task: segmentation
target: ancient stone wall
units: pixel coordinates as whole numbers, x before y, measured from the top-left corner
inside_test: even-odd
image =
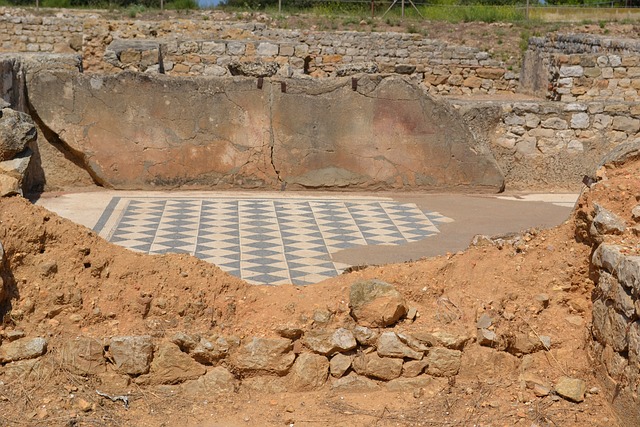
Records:
[[[67,53],[80,50],[82,45],[82,35],[83,31],[81,18],[73,14],[65,14],[61,13],[55,16],[35,16],[24,10],[12,8],[0,8],[0,52],[44,52]]]
[[[637,40],[613,39],[589,35],[559,35],[555,37],[532,38],[529,43],[529,49],[526,53],[522,76],[522,85],[525,90],[555,100],[561,100],[566,102],[598,100],[603,101],[633,101],[637,99],[640,87],[640,44]]]
[[[361,71],[408,74],[427,85],[432,94],[455,95],[478,93],[488,94],[514,92],[518,85],[519,75],[507,69],[502,62],[492,58],[489,53],[470,47],[452,45],[417,34],[307,31],[270,29],[263,24],[235,24],[213,20],[191,19],[147,22],[134,20],[108,20],[91,13],[57,14],[53,16],[35,16],[22,9],[0,9],[0,52],[82,52],[84,69],[88,72],[109,73],[127,70],[162,72],[172,75],[213,75],[218,76],[234,74],[228,65],[237,62],[250,62],[273,63],[283,70],[280,75],[304,74],[316,77],[343,75]],[[118,43],[134,42],[133,46],[110,49],[113,42]],[[139,41],[147,42],[146,47],[140,48]]]
[[[243,39],[224,40],[220,38],[202,39],[156,39],[158,46],[150,46],[147,50],[162,50],[161,61],[158,68],[171,75],[226,75],[233,74],[230,64],[241,62],[258,62],[275,63],[277,68],[286,67],[285,77],[294,74],[307,74],[313,77],[342,76],[359,72],[408,74],[425,83],[433,94],[462,95],[460,94],[515,92],[519,76],[505,68],[503,63],[491,58],[488,53],[470,47],[449,45],[443,41],[427,39],[420,35],[395,33],[325,32],[268,30],[257,27],[249,34],[242,32]],[[114,54],[109,46],[96,46],[91,50],[104,50],[103,61],[92,63],[85,62],[87,71],[132,69],[143,71],[152,66],[146,58],[155,57],[154,53],[145,56],[146,49],[135,48],[136,39],[131,49],[126,49],[126,38],[115,40],[120,46]],[[128,33],[120,32],[120,37],[126,37]],[[88,51],[84,57],[90,58]]]
[[[534,102],[452,100],[452,104],[459,110],[477,138],[485,142],[494,154],[510,188],[540,188],[581,183],[582,176],[591,174],[594,167],[606,153],[621,143],[638,138],[640,129],[640,108],[634,102],[575,102],[571,103],[550,101]]]
[[[592,295],[591,353],[596,373],[612,398],[612,404],[623,425],[638,425],[640,414],[638,402],[640,394],[640,310],[640,251],[625,235],[640,235],[640,205],[633,206],[617,215],[595,202],[589,210],[578,210],[576,217],[576,238],[592,245],[594,249],[591,259],[592,276],[596,285]],[[629,161],[636,161],[640,156],[640,142],[636,141],[620,145],[607,156],[595,174],[598,180],[594,185],[608,188],[607,177],[608,170]],[[618,188],[623,198],[625,193]]]

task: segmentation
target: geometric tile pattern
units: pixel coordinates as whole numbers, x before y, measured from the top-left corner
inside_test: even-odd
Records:
[[[152,254],[185,252],[218,266],[223,270],[254,284],[275,284],[292,283],[298,285],[311,284],[335,276],[348,265],[332,262],[332,254],[343,249],[363,245],[399,245],[420,240],[439,232],[436,224],[453,221],[435,212],[423,212],[414,204],[398,202],[386,199],[377,200],[367,199],[350,201],[327,199],[208,198],[183,198],[175,197],[127,198],[115,197],[94,229],[109,241],[136,251]],[[117,204],[121,206],[119,218],[111,218]]]

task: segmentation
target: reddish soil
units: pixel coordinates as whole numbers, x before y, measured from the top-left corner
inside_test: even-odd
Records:
[[[486,425],[513,425],[616,426],[607,395],[596,382],[588,351],[592,281],[589,276],[588,258],[592,247],[576,240],[576,218],[591,213],[594,200],[632,224],[630,211],[640,196],[640,162],[607,171],[608,178],[582,196],[576,216],[552,230],[530,230],[502,245],[488,244],[472,246],[465,252],[403,264],[367,268],[307,287],[253,287],[209,264],[185,255],[148,256],[136,254],[104,241],[90,231],[17,197],[0,200],[0,240],[5,248],[11,297],[0,331],[0,335],[20,329],[28,336],[47,336],[50,350],[42,359],[44,368],[21,383],[4,382],[0,366],[0,425],[293,425],[297,426]],[[551,336],[551,350],[520,356],[470,343],[465,349],[460,374],[450,380],[434,378],[431,388],[401,392],[335,393],[328,386],[317,392],[269,394],[246,391],[221,397],[205,396],[192,401],[181,395],[178,386],[140,387],[112,374],[86,379],[60,369],[58,346],[76,336],[108,337],[115,335],[146,334],[161,337],[180,331],[247,336],[276,336],[275,327],[286,324],[313,328],[319,314],[330,314],[330,327],[352,324],[348,306],[349,284],[364,278],[377,278],[393,284],[420,313],[415,322],[400,322],[396,331],[441,330],[475,337],[475,323],[480,314],[487,313],[494,319],[494,330],[503,336],[520,332]],[[548,396],[538,397],[520,380],[523,373],[532,373],[551,384],[563,375],[584,378],[591,393],[579,404]],[[131,394],[131,409],[98,397],[94,392],[97,387]],[[541,293],[549,294],[550,304],[544,309],[534,298]],[[629,231],[619,238],[631,245],[639,239]],[[78,409],[80,398],[94,405],[86,413]]]

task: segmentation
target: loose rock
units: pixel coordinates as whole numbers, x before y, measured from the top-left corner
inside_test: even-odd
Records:
[[[434,348],[429,351],[427,358],[428,366],[426,371],[429,375],[447,377],[456,375],[459,372],[461,364],[462,352],[460,351],[443,348]]]
[[[370,327],[385,327],[396,323],[400,318],[406,314],[407,310],[406,302],[400,293],[391,285],[385,282],[378,280],[369,280],[354,283],[351,287],[350,294],[350,300],[351,314],[359,324]]]
[[[582,402],[584,399],[584,395],[586,391],[586,384],[583,380],[575,378],[565,377],[561,377],[558,381],[555,386],[555,390],[558,395],[568,400],[575,402]]]
[[[4,344],[0,347],[0,363],[5,363],[28,359],[33,359],[41,356],[47,352],[47,343],[46,339],[38,337],[39,338],[27,339],[22,339],[12,342]]]
[[[151,336],[124,336],[111,338],[109,348],[109,352],[114,361],[116,371],[126,374],[133,375],[139,375],[149,372],[150,364],[153,357],[153,345]]]
[[[317,354],[309,353],[303,353],[298,356],[288,375],[288,381],[291,389],[297,391],[305,391],[314,390],[323,386],[327,379],[329,368],[329,363],[326,357]]]

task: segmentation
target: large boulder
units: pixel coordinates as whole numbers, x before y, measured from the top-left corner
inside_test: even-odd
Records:
[[[5,108],[0,111],[0,161],[10,160],[25,149],[29,143],[35,141],[37,134],[36,128],[34,123],[30,116],[24,113],[13,110],[9,108]]]
[[[350,300],[351,314],[360,325],[371,327],[385,327],[396,323],[407,311],[407,305],[402,295],[391,285],[385,282],[373,279],[375,280],[358,281],[352,285],[350,291]]]

